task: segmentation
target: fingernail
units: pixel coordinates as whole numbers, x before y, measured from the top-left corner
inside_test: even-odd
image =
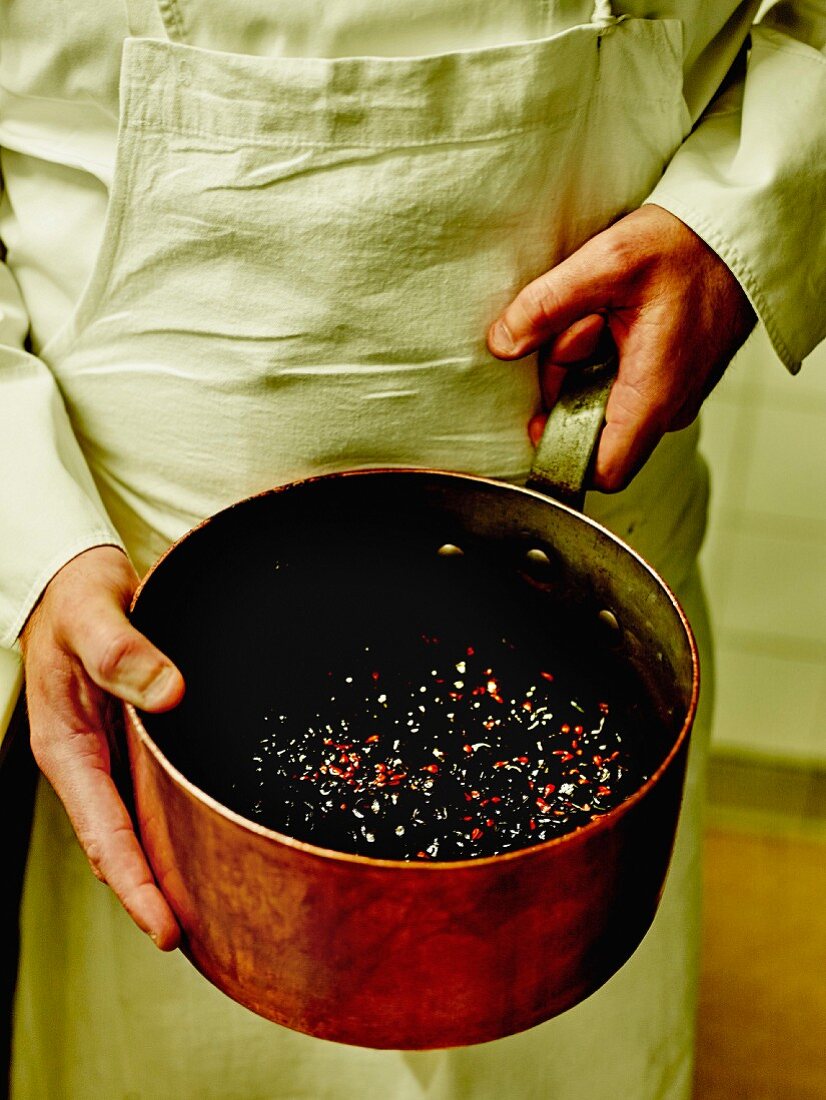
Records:
[[[164,700],[175,675],[173,668],[168,665],[164,665],[149,682],[142,688],[142,702],[145,707],[151,707]]]
[[[491,337],[491,342],[498,351],[505,352],[512,352],[516,346],[512,335],[504,320],[500,319],[495,324],[492,330]]]

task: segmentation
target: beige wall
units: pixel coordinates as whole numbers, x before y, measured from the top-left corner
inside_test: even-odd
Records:
[[[806,763],[826,764],[826,343],[810,356],[798,377],[791,377],[773,356],[764,333],[758,331],[743,349],[704,408],[702,446],[712,468],[713,495],[710,528],[702,558],[718,646],[719,699],[714,741],[718,749]]]

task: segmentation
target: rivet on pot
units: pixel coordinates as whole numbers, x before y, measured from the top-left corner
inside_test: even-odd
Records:
[[[615,614],[609,609],[603,609],[598,614],[598,618],[612,633],[619,635],[621,630],[619,622]]]
[[[528,561],[534,564],[548,566],[550,565],[550,558],[544,550],[537,548],[532,548],[525,553]]]

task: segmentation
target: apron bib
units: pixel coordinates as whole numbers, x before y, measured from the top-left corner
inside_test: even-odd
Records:
[[[165,2],[163,22],[152,2],[134,0],[123,56],[119,136],[107,220],[95,268],[70,321],[41,352],[55,375],[104,502],[141,572],[186,528],[232,501],[285,481],[345,468],[384,465],[430,466],[517,480],[526,476],[532,456],[526,424],[540,404],[535,361],[500,363],[485,350],[486,327],[518,289],[645,198],[683,137],[689,121],[681,93],[680,22],[614,18],[599,3],[592,21],[557,31],[555,6],[514,0],[519,41],[415,57],[276,57],[220,52],[182,41],[190,5]],[[327,27],[354,9],[368,26],[380,0],[339,0],[328,5]],[[295,20],[303,4],[286,5]],[[510,8],[489,0],[492,13]]]

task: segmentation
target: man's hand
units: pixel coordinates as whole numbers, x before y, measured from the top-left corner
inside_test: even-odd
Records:
[[[540,380],[545,408],[553,407],[567,365],[592,354],[606,322],[619,351],[619,370],[609,398],[595,467],[594,487],[608,493],[624,488],[647,460],[664,433],[688,426],[755,323],[755,314],[739,284],[719,257],[677,217],[652,204],[638,209],[593,238],[557,266],[525,287],[491,328],[487,341],[494,356],[514,360],[540,348]],[[533,419],[529,430],[534,443],[539,441],[546,416]]]
[[[175,706],[183,696],[184,684],[179,670],[129,623],[125,613],[139,579],[124,554],[114,547],[97,547],[75,557],[54,576],[21,635],[32,748],[36,761],[63,803],[95,875],[111,887],[135,922],[163,950],[171,950],[179,943],[179,928],[172,912],[156,884],[111,775],[110,760],[113,730],[121,708],[113,696],[150,711],[163,711]]]

